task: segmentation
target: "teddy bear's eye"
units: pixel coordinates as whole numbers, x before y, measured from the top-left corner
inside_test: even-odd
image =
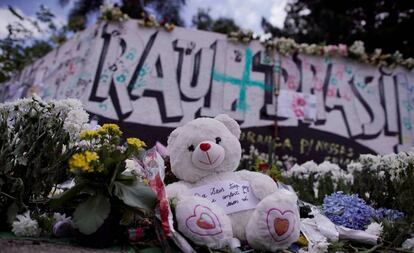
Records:
[[[188,148],[189,151],[192,152],[195,150],[194,145],[190,145]]]
[[[217,144],[219,144],[221,142],[221,138],[219,137],[218,137],[215,139]]]

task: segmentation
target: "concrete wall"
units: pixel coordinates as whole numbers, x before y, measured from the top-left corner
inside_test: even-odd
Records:
[[[139,27],[136,21],[132,20],[120,25],[98,25],[90,28],[23,70],[21,74],[0,87],[0,100],[11,100],[35,92],[47,99],[73,97],[81,99],[88,111],[107,120],[119,121],[130,129],[129,135],[146,135],[152,138],[164,140],[171,129],[199,116],[212,116],[225,112],[240,122],[244,131],[243,142],[265,145],[272,135],[276,117],[276,101],[274,94],[274,83],[280,74],[280,89],[315,95],[316,99],[316,118],[311,122],[296,118],[277,117],[278,123],[281,127],[278,147],[280,151],[301,156],[311,155],[323,160],[329,155],[353,158],[360,152],[388,153],[410,149],[414,142],[414,73],[402,68],[391,69],[379,68],[343,58],[329,58],[297,54],[287,57],[276,54],[270,56],[257,40],[247,45],[228,42],[226,36],[219,34],[179,28],[170,33],[152,28]],[[283,150],[281,145],[287,141],[288,150]],[[133,131],[134,125],[139,126],[140,133]],[[169,131],[154,131],[150,129],[165,129]],[[326,143],[320,143],[322,138]]]

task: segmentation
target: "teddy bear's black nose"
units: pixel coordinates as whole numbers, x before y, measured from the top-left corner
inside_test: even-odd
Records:
[[[211,145],[208,143],[201,143],[200,145],[200,149],[203,151],[208,151],[210,149]]]

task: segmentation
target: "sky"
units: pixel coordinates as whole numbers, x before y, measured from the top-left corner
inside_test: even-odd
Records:
[[[210,13],[213,18],[224,17],[233,18],[238,25],[244,29],[249,29],[259,34],[263,33],[260,25],[262,16],[267,18],[269,22],[278,27],[282,28],[286,15],[284,9],[288,0],[186,0],[186,4],[183,9],[182,14],[187,26],[191,26],[191,19],[193,15],[197,13],[198,8],[210,9]],[[8,11],[8,5],[13,6],[18,12],[24,16],[33,18],[40,5],[42,4],[50,9],[55,15],[58,24],[64,24],[70,9],[73,4],[74,0],[70,0],[69,6],[64,7],[60,6],[58,0],[0,0],[0,38],[7,36],[7,25],[11,22],[19,20]],[[108,2],[118,2],[115,0],[108,0]],[[34,31],[35,37],[38,33]]]

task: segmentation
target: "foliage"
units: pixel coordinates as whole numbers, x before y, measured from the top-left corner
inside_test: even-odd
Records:
[[[116,124],[105,124],[97,130],[87,130],[79,134],[82,140],[79,144],[79,149],[77,153],[73,154],[69,161],[69,170],[74,174],[76,183],[74,187],[63,193],[60,198],[56,199],[51,204],[55,206],[75,204],[76,208],[73,217],[74,223],[81,233],[88,235],[94,233],[104,222],[112,211],[115,213],[122,211],[127,212],[131,210],[139,210],[145,212],[151,212],[154,208],[156,197],[152,190],[137,176],[124,173],[127,168],[125,160],[132,158],[137,159],[144,153],[145,143],[137,138],[127,138],[126,143],[122,145],[121,139],[122,133]],[[119,219],[124,215],[118,213]]]
[[[409,220],[414,221],[414,206],[406,203],[414,203],[414,188],[412,187],[414,182],[414,152],[399,152],[401,153],[381,156],[365,155],[361,155],[358,162],[353,163],[348,166],[348,171],[354,174],[355,181],[351,190],[359,195],[377,207],[382,207],[400,210],[406,214]]]
[[[141,26],[154,28],[163,27],[167,32],[171,32],[175,28],[175,24],[167,22],[163,22],[163,20],[161,23],[157,21],[156,17],[152,15],[148,15],[144,13],[142,16],[142,18],[138,20],[138,24]]]
[[[366,53],[364,42],[357,40],[349,47],[345,44],[331,45],[318,44],[296,43],[296,41],[290,38],[281,37],[272,39],[268,38],[263,41],[266,48],[269,51],[275,50],[279,53],[285,56],[297,53],[307,54],[328,57],[338,56],[351,58],[366,64],[376,65],[377,67],[386,66],[394,69],[398,64],[406,68],[411,69],[414,67],[414,58],[408,58],[404,59],[402,55],[399,51],[396,51],[392,54],[383,54],[381,49],[377,49],[372,53]],[[229,37],[234,41],[249,42],[252,38],[251,34],[244,34],[239,32],[235,34],[236,36]]]
[[[280,158],[275,154],[274,149],[274,143],[270,143],[268,147],[268,153],[261,153],[252,145],[247,153],[243,150],[242,156],[238,170],[251,170],[263,173],[268,175],[276,181],[284,181],[281,171],[285,170],[291,167],[292,162],[296,160],[292,157],[284,156]]]
[[[325,195],[329,195],[336,191],[343,191],[347,193],[354,193],[358,195],[376,208],[381,208],[396,209],[401,211],[406,214],[409,220],[414,220],[414,206],[405,204],[414,202],[414,190],[412,186],[414,182],[414,152],[401,152],[397,154],[379,155],[361,155],[359,160],[348,165],[346,170],[328,162],[318,165],[312,162],[308,162],[301,165],[296,165],[289,170],[283,171],[284,181],[292,186],[298,193],[300,199],[316,205],[321,204]],[[383,216],[391,216],[394,215],[385,212]]]
[[[336,44],[342,43],[350,45],[353,41],[360,40],[364,41],[369,52],[373,52],[375,48],[381,48],[387,53],[392,53],[397,50],[406,56],[414,57],[414,50],[411,45],[414,41],[409,32],[414,24],[414,17],[412,14],[414,10],[414,6],[410,1],[376,0],[360,1],[356,0],[336,2],[325,0],[308,1],[304,0],[296,0],[288,3],[286,8],[287,14],[284,24],[284,28],[280,29],[272,26],[264,19],[262,25],[265,31],[270,32],[275,36],[279,37],[283,36],[290,37],[301,43],[313,43]]]
[[[58,28],[54,19],[55,18],[51,11],[42,5],[40,5],[40,8],[36,14],[36,18],[34,19],[24,17],[10,6],[9,7],[10,12],[20,20],[7,26],[9,33],[7,37],[0,39],[0,83],[6,81],[27,65],[42,57],[52,50],[56,46],[62,44],[66,39],[66,34],[67,30],[65,26]],[[36,32],[38,36],[34,36]]]
[[[0,104],[0,192],[2,199],[0,206],[0,213],[3,218],[8,214],[9,221],[13,220],[17,212],[21,211],[28,205],[32,205],[36,202],[46,198],[54,185],[67,179],[67,161],[75,149],[73,145],[77,133],[86,126],[88,115],[83,109],[79,101],[73,99],[45,102],[37,97],[27,98],[10,103]]]
[[[301,165],[296,164],[288,170],[283,171],[283,177],[285,182],[290,185],[296,190],[298,195],[301,200],[317,205],[321,205],[325,195],[330,194],[336,191],[341,191],[350,192],[350,186],[353,180],[353,176],[342,170],[338,165],[328,162],[324,162],[318,165],[312,161],[309,161]]]
[[[141,1],[131,0],[123,0],[115,7],[120,9],[124,14],[133,19],[139,19],[146,13],[155,15],[156,19],[161,23],[170,23],[182,26],[184,25],[184,21],[182,19],[180,11],[185,4],[185,0],[175,0],[171,1],[155,0],[145,0]],[[100,0],[77,0],[74,6],[70,11],[68,19],[68,25],[70,30],[75,31],[79,31],[85,29],[88,23],[88,18],[90,18],[90,14],[98,12],[100,8],[104,3],[106,1]],[[60,0],[61,5],[65,5],[69,2],[66,0]]]
[[[200,30],[202,30],[216,32],[224,34],[230,34],[231,32],[235,32],[240,30],[240,28],[233,20],[229,18],[221,17],[217,19],[213,19],[210,14],[210,9],[205,9],[199,8],[197,13],[192,17],[192,26]]]
[[[128,15],[123,13],[119,7],[115,6],[105,5],[101,5],[100,8],[101,15],[99,18],[100,21],[113,21],[120,22],[125,21],[128,19]]]
[[[407,238],[411,237],[414,232],[414,224],[404,219],[393,222],[385,220],[383,223],[384,227],[383,240],[389,244],[389,247],[397,247],[401,245]]]

